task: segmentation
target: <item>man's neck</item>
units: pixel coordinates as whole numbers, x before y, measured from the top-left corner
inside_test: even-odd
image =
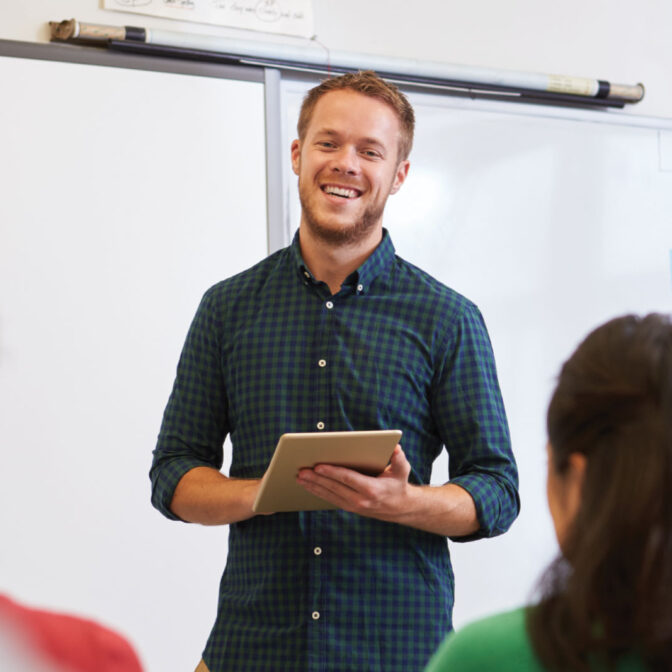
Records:
[[[332,294],[338,293],[345,279],[354,271],[361,266],[364,262],[373,252],[382,240],[382,226],[375,229],[364,239],[355,243],[338,245],[313,236],[307,227],[301,224],[299,238],[302,257],[308,268],[316,279],[327,284]]]

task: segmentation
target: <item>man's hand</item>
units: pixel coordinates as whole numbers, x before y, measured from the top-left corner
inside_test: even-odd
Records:
[[[469,493],[458,485],[447,483],[441,486],[419,486],[408,483],[411,467],[400,445],[397,445],[391,457],[390,463],[382,473],[374,477],[365,475],[351,469],[327,464],[322,464],[300,470],[297,480],[305,489],[344,510],[365,516],[405,525],[444,536],[464,536],[476,532],[479,527],[474,501]]]
[[[410,486],[408,479],[411,467],[400,445],[396,445],[389,464],[382,473],[374,477],[365,475],[348,468],[326,464],[317,465],[311,469],[307,468],[300,470],[297,480],[305,489],[344,510],[385,520],[391,520],[403,510]]]

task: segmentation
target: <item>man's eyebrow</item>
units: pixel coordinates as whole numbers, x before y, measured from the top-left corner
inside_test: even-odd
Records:
[[[386,145],[380,140],[376,138],[372,137],[367,137],[362,139],[363,144],[370,145],[374,145],[382,149],[386,149]]]
[[[358,144],[373,145],[381,149],[386,149],[386,145],[380,139],[373,137],[365,137],[359,139]],[[340,137],[341,134],[337,131],[333,129],[327,128],[319,129],[314,133],[316,137],[322,136],[335,137]]]

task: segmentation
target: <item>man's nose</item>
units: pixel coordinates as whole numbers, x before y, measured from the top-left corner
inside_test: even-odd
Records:
[[[331,169],[337,172],[353,175],[359,173],[359,156],[355,148],[344,146],[332,155]]]

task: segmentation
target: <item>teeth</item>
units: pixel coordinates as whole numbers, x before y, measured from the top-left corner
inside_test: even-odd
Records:
[[[329,194],[335,195],[346,198],[355,198],[359,193],[355,190],[328,185],[324,187],[324,191]]]

